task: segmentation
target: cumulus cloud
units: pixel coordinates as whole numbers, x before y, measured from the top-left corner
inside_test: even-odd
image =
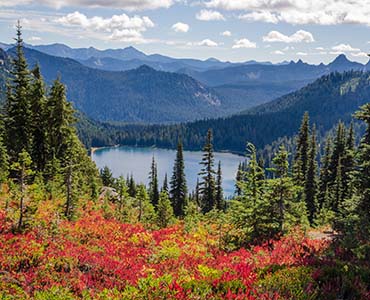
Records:
[[[125,14],[118,15],[114,15],[110,18],[104,18],[95,16],[90,18],[77,11],[76,12],[68,14],[55,20],[56,23],[68,27],[75,27],[94,32],[106,33],[108,39],[129,42],[135,42],[137,43],[145,41],[142,35],[148,28],[154,27],[154,24],[149,17],[144,16],[144,17],[137,16],[131,17]]]
[[[42,40],[42,38],[37,36],[30,36],[32,37],[28,38],[28,41],[31,42],[37,42]]]
[[[204,21],[220,21],[225,20],[224,16],[219,12],[218,11],[210,10],[202,10],[196,14],[196,18],[199,20]]]
[[[188,32],[190,27],[188,26],[190,25],[180,22],[177,23],[172,26],[172,29],[176,32],[180,32],[184,33]]]
[[[284,55],[285,53],[283,51],[279,50],[274,50],[276,51],[271,52],[271,54],[280,55]]]
[[[210,39],[205,39],[200,42],[196,44],[200,46],[213,47],[217,47],[218,45],[218,43]]]
[[[229,31],[225,31],[220,34],[223,36],[228,37],[232,36],[232,33]]]
[[[297,52],[296,55],[301,56],[306,56],[309,54],[305,52]]]
[[[352,56],[357,57],[364,57],[369,58],[369,57],[368,53],[364,52],[354,52],[356,53],[351,53]]]
[[[280,22],[286,22],[292,24],[316,24],[325,25],[348,24],[364,24],[370,26],[370,21],[369,17],[370,11],[370,0],[324,0],[326,1],[318,0],[253,0],[249,1],[243,0],[204,0],[205,6],[211,9],[219,9],[233,11],[246,11],[249,19],[254,17],[250,14],[257,13],[253,16],[260,16],[259,21],[271,22],[271,20],[277,20]],[[263,20],[262,16],[270,16]]]
[[[257,48],[256,43],[252,42],[245,38],[243,39],[242,39],[235,41],[235,43],[232,48],[234,49],[249,48]]]
[[[255,11],[257,12],[253,12],[246,14],[241,15],[240,14],[239,19],[252,22],[254,21],[261,22],[272,23],[276,24],[279,21],[276,15],[269,13],[271,12],[265,11]]]
[[[332,50],[339,53],[348,52],[358,52],[362,51],[358,48],[353,48],[351,45],[347,44],[340,44],[335,46],[334,47],[333,45]]]
[[[313,35],[309,32],[302,30],[300,30],[295,33],[289,36],[281,33],[277,31],[273,31],[269,32],[266,36],[263,36],[263,41],[266,42],[273,42],[294,43],[302,43],[300,42],[310,43],[315,41]]]
[[[63,7],[81,7],[92,8],[101,7],[114,8],[126,10],[130,11],[145,10],[149,10],[163,8],[168,8],[174,4],[174,0],[108,0],[110,1],[104,0],[11,0],[0,0],[0,6],[7,7],[12,7],[22,5],[30,4],[43,5],[59,9]]]

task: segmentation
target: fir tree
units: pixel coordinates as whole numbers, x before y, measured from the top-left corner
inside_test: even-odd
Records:
[[[158,177],[157,166],[154,156],[153,155],[152,161],[151,168],[149,176],[149,194],[150,200],[154,207],[156,207],[158,203],[159,199]]]
[[[128,192],[130,196],[134,198],[136,197],[137,189],[135,181],[133,177],[133,174],[131,174],[128,181]]]
[[[369,103],[363,106],[362,106],[360,110],[355,114],[356,118],[365,122],[367,127],[365,134],[360,143],[358,156],[357,161],[356,186],[357,184],[358,194],[360,198],[357,212],[360,217],[359,230],[361,237],[364,241],[368,241],[370,237],[370,105]]]
[[[169,194],[168,179],[167,173],[166,172],[163,183],[161,190],[161,192],[165,192],[168,196]]]
[[[160,196],[157,209],[157,223],[160,228],[164,228],[168,226],[174,218],[173,209],[171,205],[171,202],[168,196],[168,195],[169,194],[164,191],[160,192]]]
[[[103,185],[105,186],[112,187],[114,183],[114,180],[113,175],[111,171],[108,166],[105,166],[104,168],[100,170],[100,176],[102,180]]]
[[[173,170],[173,173],[170,184],[171,186],[170,193],[170,197],[174,212],[177,217],[184,217],[184,210],[186,206],[187,188],[185,175],[184,171],[185,165],[184,167],[183,149],[181,141],[178,143],[176,157]]]
[[[308,156],[308,162],[306,175],[304,189],[304,196],[306,204],[308,211],[308,217],[311,224],[313,223],[315,216],[317,212],[317,190],[318,186],[317,179],[317,154],[316,135],[316,131],[315,126],[312,130],[311,139]]]
[[[243,169],[241,161],[238,166],[238,168],[235,180],[236,181],[235,186],[235,194],[236,196],[240,196],[241,194],[241,189],[238,183],[239,181],[240,183],[243,179]]]
[[[3,124],[3,116],[0,111],[0,185],[7,179],[8,175],[9,168],[8,159],[8,155],[6,147],[4,141],[5,130]]]
[[[32,139],[31,127],[32,129],[31,119],[32,115],[31,110],[30,84],[31,78],[23,50],[23,42],[20,23],[18,21],[17,29],[16,48],[16,56],[12,62],[13,66],[11,73],[12,74],[11,83],[8,87],[6,106],[6,117],[7,143],[8,153],[10,156],[11,162],[18,161],[18,154],[24,151],[31,153]]]
[[[212,141],[213,139],[212,134],[212,130],[209,129],[208,131],[205,145],[203,149],[204,154],[201,162],[200,163],[202,167],[199,176],[201,176],[200,189],[200,197],[201,207],[204,214],[212,210],[216,205],[216,201],[215,197],[216,191],[215,177],[214,164],[214,157]]]
[[[216,183],[216,191],[215,195],[216,199],[216,207],[218,210],[222,210],[225,208],[224,201],[222,183],[222,174],[221,165],[221,161],[219,161],[218,165]]]
[[[297,139],[296,144],[296,153],[294,159],[293,169],[293,173],[295,180],[298,184],[303,185],[306,178],[308,165],[308,158],[310,143],[309,139],[310,137],[310,133],[309,116],[307,112],[303,116],[302,122]]]
[[[321,165],[319,183],[318,205],[318,207],[321,211],[322,207],[329,208],[328,197],[328,187],[330,180],[330,172],[329,168],[330,164],[330,159],[332,155],[332,140],[330,136],[326,138],[325,145],[325,149],[324,154],[321,161]]]

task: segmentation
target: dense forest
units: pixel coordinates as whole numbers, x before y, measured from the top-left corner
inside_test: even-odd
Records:
[[[114,178],[109,168],[97,170],[79,139],[74,124],[76,120],[72,105],[66,99],[65,88],[58,77],[50,87],[46,87],[38,66],[30,71],[24,56],[21,28],[17,26],[17,55],[13,60],[0,127],[0,298],[5,299],[200,299],[352,299],[367,300],[370,296],[370,103],[360,106],[353,117],[367,128],[359,143],[355,141],[355,127],[339,122],[333,134],[326,138],[323,157],[318,161],[317,128],[307,112],[301,118],[294,140],[294,152],[289,153],[283,144],[273,154],[268,168],[252,142],[246,144],[246,162],[238,168],[235,195],[231,200],[224,200],[222,188],[222,165],[214,159],[214,130],[208,129],[202,140],[202,157],[198,184],[194,191],[188,191],[184,170],[183,143],[177,139],[177,152],[172,174],[158,187],[158,167],[154,157],[149,172],[149,186],[135,183],[134,178]],[[350,74],[329,75],[339,81]]]

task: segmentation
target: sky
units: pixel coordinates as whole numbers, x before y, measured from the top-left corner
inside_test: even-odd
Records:
[[[370,52],[370,0],[0,0],[0,42],[12,43],[15,32],[14,28],[17,20],[21,21],[25,42],[35,45],[40,44],[62,43],[74,48],[93,46],[99,49],[134,47],[148,54],[157,53],[174,57],[206,59],[211,57],[226,61],[241,62],[250,60],[280,62],[301,59],[306,62],[317,64],[321,62],[327,63],[343,52],[351,60],[367,63],[368,58],[366,53]]]

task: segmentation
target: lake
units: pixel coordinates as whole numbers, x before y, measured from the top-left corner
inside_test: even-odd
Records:
[[[160,184],[162,184],[165,174],[167,173],[169,181],[172,175],[173,166],[176,154],[175,150],[152,148],[144,148],[123,146],[121,147],[103,148],[93,151],[92,158],[100,169],[107,165],[111,170],[114,176],[118,177],[122,175],[126,178],[127,175],[133,174],[135,182],[147,184],[153,155],[158,167],[158,175]],[[241,156],[228,153],[219,153],[215,152],[215,170],[219,161],[221,161],[223,177],[223,187],[225,196],[228,197],[233,195],[235,188],[235,177],[239,163],[245,159]],[[189,191],[192,191],[195,187],[200,167],[199,163],[201,160],[202,152],[194,151],[184,151],[185,168],[185,172]]]

